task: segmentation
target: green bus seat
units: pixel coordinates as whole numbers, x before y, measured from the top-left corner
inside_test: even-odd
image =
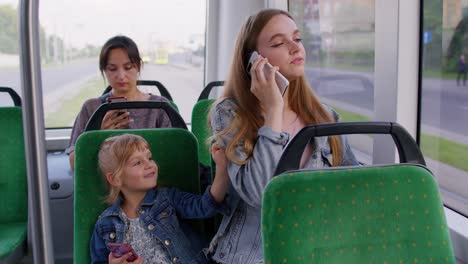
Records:
[[[192,132],[198,140],[198,144],[199,156],[200,161],[204,166],[211,167],[211,156],[209,146],[207,140],[211,135],[211,131],[208,125],[208,116],[211,105],[216,101],[213,99],[204,99],[197,102],[194,107],[192,111],[192,124],[191,128]]]
[[[262,235],[265,263],[455,263],[451,242],[437,183],[428,169],[423,166],[424,160],[416,144],[405,130],[397,124],[380,122],[330,124],[307,127],[300,131],[284,151],[277,168],[276,175],[267,185],[263,194],[262,213]],[[400,164],[372,166],[341,167],[298,170],[300,159],[304,148],[312,137],[356,133],[391,134],[399,152]],[[373,123],[375,129],[369,129]]]
[[[445,216],[437,185],[432,175],[425,167],[411,164],[399,165],[371,167],[342,168],[288,172],[275,178],[267,185],[263,198],[262,219],[265,263],[424,263],[455,263]]]
[[[0,112],[0,210],[0,263],[16,263],[21,256],[25,253],[24,248],[27,231],[27,212],[28,208],[27,179],[24,145],[22,114],[20,107],[1,107]]]
[[[208,125],[208,116],[211,105],[215,102],[215,99],[209,99],[209,95],[212,89],[215,87],[224,85],[224,81],[215,81],[208,84],[201,93],[192,111],[192,117],[191,121],[193,134],[195,135],[198,141],[199,149],[199,157],[200,161],[203,165],[211,168],[211,156],[207,140],[211,135],[211,131]]]
[[[105,139],[111,136],[126,133],[136,134],[145,138],[150,145],[154,160],[158,163],[159,169],[158,186],[169,186],[176,187],[182,190],[194,193],[200,193],[197,148],[197,142],[192,133],[184,129],[178,128],[161,128],[157,129],[121,130],[98,130],[85,132],[78,138],[76,146],[75,171],[74,229],[74,263],[90,263],[89,243],[95,223],[98,217],[107,206],[102,200],[107,193],[104,182],[98,171],[97,155],[101,144]],[[203,225],[197,221],[198,230],[203,232]]]

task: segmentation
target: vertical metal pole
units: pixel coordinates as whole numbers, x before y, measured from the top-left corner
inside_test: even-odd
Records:
[[[29,217],[31,225],[31,234],[33,251],[34,263],[41,263],[54,264],[49,207],[48,182],[46,158],[43,104],[42,95],[39,38],[38,0],[21,0],[19,12],[20,38],[20,56],[21,76],[23,100],[23,121],[28,182]]]

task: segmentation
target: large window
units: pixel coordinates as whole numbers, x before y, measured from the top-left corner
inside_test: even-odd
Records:
[[[468,121],[468,85],[466,81],[468,53],[468,2],[460,0],[423,0],[423,19],[422,35],[423,49],[423,57],[421,107],[421,147],[429,167],[436,176],[440,184],[443,198],[446,205],[464,214],[468,215]]]
[[[157,80],[164,84],[171,94],[185,121],[190,122],[192,108],[203,87],[206,8],[206,0],[186,1],[164,1],[144,0],[140,1],[108,0],[97,1],[91,0],[66,0],[62,1],[42,0],[39,15],[45,124],[47,128],[62,127],[70,127],[85,100],[102,94],[107,84],[98,69],[98,57],[101,47],[107,39],[118,34],[127,35],[136,42],[145,63],[140,76],[141,80]],[[18,0],[0,0],[0,86],[9,86],[20,92],[17,12]],[[0,95],[0,103],[4,105],[9,103],[5,95]],[[150,87],[149,92],[159,94],[156,89]],[[148,90],[147,86],[140,89]]]
[[[307,57],[306,74],[311,86],[319,96],[322,102],[332,106],[341,116],[341,121],[366,121],[373,120],[374,112],[374,46],[375,0],[309,0],[305,1],[289,1],[289,11],[294,17],[302,33],[303,43],[306,49]],[[372,138],[362,135],[350,137],[352,145],[360,157],[360,161],[367,163],[372,163]]]
[[[0,0],[0,87],[8,87],[12,88],[20,94],[20,80],[18,71],[19,67],[19,49],[18,20],[16,7],[18,4],[18,0]],[[13,102],[8,94],[4,93],[0,93],[0,106],[12,106]]]

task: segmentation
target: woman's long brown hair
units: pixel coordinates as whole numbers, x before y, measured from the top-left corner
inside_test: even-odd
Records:
[[[277,15],[284,15],[292,19],[291,15],[285,11],[276,9],[265,9],[250,17],[242,27],[237,37],[229,75],[225,87],[223,98],[233,98],[237,105],[236,116],[230,126],[213,137],[215,137],[226,134],[234,134],[232,141],[227,144],[226,151],[227,158],[231,161],[238,164],[245,164],[252,155],[253,150],[258,131],[264,124],[260,102],[250,90],[251,82],[247,74],[246,67],[250,54],[257,49],[257,41],[261,31],[271,18]],[[299,78],[290,82],[287,94],[289,102],[289,106],[307,125],[336,122],[330,114],[322,105],[303,75]],[[340,166],[342,158],[342,146],[339,137],[332,136],[328,138],[333,157],[333,166]],[[244,161],[235,155],[235,148],[241,144],[248,156]]]

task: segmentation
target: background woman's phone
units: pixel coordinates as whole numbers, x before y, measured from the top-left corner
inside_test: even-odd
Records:
[[[127,101],[126,97],[109,97],[108,99],[107,97],[107,102],[123,102]],[[121,109],[115,116],[112,117],[115,118],[117,116],[119,116],[125,113],[126,111],[125,109]]]
[[[127,260],[128,262],[132,262],[136,260],[138,256],[130,244],[120,243],[108,243],[107,246],[108,248],[112,253],[114,257],[119,258],[128,253],[131,252],[132,254]]]
[[[279,88],[282,95],[283,97],[284,95],[286,90],[289,85],[289,81],[278,71],[276,71],[275,76],[275,80]],[[254,51],[251,55],[246,69],[250,77],[250,71],[253,63],[255,62],[259,55],[258,52]],[[266,77],[269,73],[270,69],[273,67],[270,63],[266,63],[264,69],[264,73]]]

